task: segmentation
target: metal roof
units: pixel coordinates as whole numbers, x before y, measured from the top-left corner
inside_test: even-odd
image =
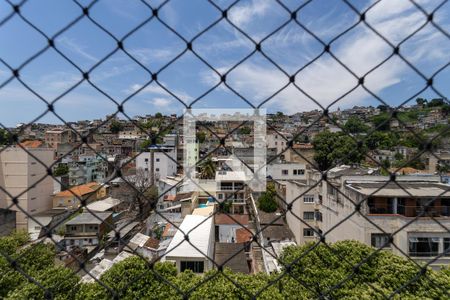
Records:
[[[166,256],[168,260],[171,257],[190,257],[197,258],[199,257],[203,258],[210,253],[210,247],[214,246],[210,244],[210,236],[212,233],[212,226],[213,218],[196,215],[187,215],[184,219],[175,235],[166,251],[167,255]],[[187,234],[189,238],[189,243],[185,239],[185,234]],[[195,245],[195,249],[191,244]]]
[[[105,220],[113,214],[109,212],[106,213],[104,212],[96,212],[94,217],[93,213],[87,212],[83,212],[67,222],[66,225],[70,225],[89,224],[101,224]]]

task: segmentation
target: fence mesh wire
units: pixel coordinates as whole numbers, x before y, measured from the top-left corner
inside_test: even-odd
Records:
[[[423,21],[407,35],[394,42],[387,37],[368,20],[367,15],[384,1],[374,1],[362,10],[355,1],[341,0],[349,13],[358,16],[358,20],[345,28],[329,40],[325,40],[305,23],[300,15],[316,1],[301,1],[296,8],[280,0],[273,1],[285,16],[285,20],[262,37],[256,38],[247,32],[230,17],[230,13],[241,1],[236,1],[225,6],[212,0],[205,2],[216,12],[216,16],[206,27],[202,28],[191,37],[184,36],[160,15],[171,0],[154,5],[149,1],[140,1],[147,17],[140,21],[123,35],[116,35],[98,20],[94,11],[101,1],[93,1],[83,5],[80,1],[72,1],[78,8],[78,14],[59,28],[53,28],[53,34],[48,34],[31,20],[24,11],[30,1],[12,1],[6,0],[7,12],[0,21],[0,29],[12,22],[20,22],[33,30],[48,42],[21,63],[9,62],[6,58],[0,57],[0,62],[9,73],[0,84],[0,90],[15,82],[20,84],[20,88],[29,92],[47,107],[33,119],[14,130],[1,123],[2,128],[8,132],[6,146],[0,149],[0,153],[14,147],[20,148],[45,168],[47,174],[20,192],[14,193],[0,185],[0,189],[12,202],[7,208],[19,211],[44,228],[45,236],[58,244],[54,237],[56,228],[83,211],[87,211],[100,221],[104,220],[96,213],[85,206],[90,202],[69,190],[80,202],[80,206],[49,227],[43,226],[26,207],[22,207],[20,200],[30,189],[38,187],[46,178],[51,177],[65,188],[70,187],[53,173],[62,160],[84,147],[102,159],[107,167],[113,170],[112,175],[105,180],[105,184],[111,184],[118,179],[127,186],[126,194],[139,199],[135,212],[119,225],[107,224],[115,238],[102,244],[100,249],[107,248],[112,241],[124,245],[124,249],[139,257],[147,266],[145,272],[135,274],[126,284],[131,285],[150,271],[159,282],[166,284],[181,298],[186,298],[218,276],[222,276],[236,287],[242,298],[257,298],[270,288],[280,286],[282,279],[287,277],[294,280],[314,297],[322,299],[334,299],[334,292],[359,275],[367,264],[388,245],[402,253],[416,267],[416,276],[396,287],[393,292],[388,293],[380,287],[367,283],[377,293],[374,298],[396,298],[420,280],[424,280],[435,289],[442,291],[442,298],[448,298],[449,289],[428,275],[428,266],[447,254],[450,248],[428,260],[426,264],[419,264],[394,243],[394,237],[425,215],[439,226],[445,234],[450,231],[440,218],[428,214],[426,209],[412,217],[395,232],[386,232],[361,210],[371,196],[393,185],[413,197],[401,181],[397,181],[396,174],[403,166],[394,170],[386,167],[380,159],[368,152],[364,154],[366,160],[379,167],[390,178],[369,195],[356,201],[337,188],[337,196],[353,208],[353,212],[332,226],[328,231],[322,232],[292,210],[295,203],[313,190],[325,184],[334,185],[333,180],[327,175],[331,169],[345,162],[346,158],[363,151],[363,146],[378,129],[395,120],[410,132],[410,137],[421,144],[420,150],[404,165],[426,154],[438,161],[442,160],[432,143],[448,133],[448,124],[432,138],[425,138],[409,127],[399,115],[403,108],[425,91],[431,91],[446,102],[447,97],[435,84],[437,77],[444,72],[450,63],[450,57],[430,75],[426,74],[402,52],[402,46],[430,25],[446,42],[450,41],[450,34],[435,19],[436,13],[450,8],[447,1],[441,1],[431,10],[425,8],[420,1],[406,1],[423,15]],[[268,164],[281,158],[288,150],[303,158],[314,169],[321,170],[317,179],[307,190],[288,202],[282,195],[277,195],[278,200],[286,209],[268,222],[261,224],[257,218],[257,209],[249,202],[246,206],[256,225],[253,230],[245,229],[251,238],[244,246],[219,263],[189,240],[191,232],[219,214],[225,214],[243,228],[247,228],[234,214],[230,214],[224,203],[198,185],[198,190],[206,194],[218,204],[216,211],[205,220],[184,234],[184,240],[207,258],[219,272],[212,276],[203,277],[188,289],[178,286],[155,268],[155,264],[160,258],[150,261],[130,247],[120,232],[135,221],[142,224],[150,214],[156,215],[178,230],[179,225],[155,208],[157,200],[151,199],[132,177],[128,176],[128,167],[144,150],[140,149],[126,158],[126,162],[119,165],[110,161],[89,143],[93,138],[104,135],[103,127],[108,126],[118,116],[128,121],[146,135],[150,144],[158,149],[158,142],[166,133],[177,129],[184,116],[178,116],[172,123],[164,124],[156,131],[145,127],[127,112],[127,105],[133,102],[134,97],[151,85],[156,85],[177,100],[178,107],[186,109],[196,108],[199,104],[217,89],[225,89],[238,98],[247,107],[257,109],[268,105],[287,88],[295,89],[320,110],[319,117],[287,138],[273,120],[267,120],[267,128],[277,134],[284,143],[283,151],[267,160]],[[249,242],[276,259],[273,252],[265,250],[263,236],[266,229],[284,218],[289,213],[310,229],[316,238],[307,251],[287,265],[262,288],[248,290],[237,280],[224,271],[224,265],[245,250]],[[76,146],[48,166],[20,141],[26,129],[50,114],[76,134]],[[333,125],[343,131],[357,145],[342,160],[324,168],[292,146],[313,127],[323,121]],[[354,215],[358,215],[389,237],[384,244],[359,262],[349,261],[347,257],[333,248],[327,241],[328,234],[338,228]],[[82,84],[87,84],[113,104],[115,111],[89,131],[78,132],[73,122],[67,122],[58,111],[58,103]],[[362,136],[353,135],[333,117],[331,110],[357,89],[361,89],[384,106],[389,117]],[[81,77],[58,95],[50,98],[40,94],[22,75],[29,65],[51,50],[78,71]],[[358,26],[364,26],[367,34],[376,34],[391,50],[391,54],[361,75],[347,65],[335,51],[335,45]],[[228,80],[233,71],[257,55],[262,56],[287,82],[256,105]],[[196,48],[197,42],[205,35],[212,34],[213,30],[224,22],[244,37],[253,49],[226,71],[213,66]],[[151,69],[127,48],[127,44],[146,24],[157,24],[177,37],[183,46],[179,53],[158,68]],[[304,32],[321,47],[321,51],[302,66],[293,72],[287,70],[265,50],[265,42],[288,26]],[[308,68],[325,56],[328,56],[355,80],[353,86],[325,105],[299,83]],[[82,66],[60,49],[56,40],[81,22],[86,22],[88,28],[99,31],[114,43],[114,47],[88,67]],[[194,55],[206,69],[218,76],[219,80],[196,98],[187,100],[169,87],[160,79],[170,68],[178,70],[177,62],[186,54]],[[115,54],[126,55],[142,72],[141,84],[129,95],[122,99],[109,94],[108,90],[97,83],[93,75],[100,66],[112,59]],[[391,105],[392,101],[369,87],[370,75],[390,64],[394,58],[406,64],[410,72],[417,74],[420,84],[409,96],[401,100],[399,105]],[[328,286],[318,286],[302,280],[294,266],[320,246],[324,246],[344,266],[353,270],[335,284]],[[21,263],[28,250],[40,246],[41,241],[32,244],[18,257],[4,252],[0,253],[11,267],[44,291],[45,298],[54,298],[47,282],[43,283],[41,278],[34,278],[25,271]],[[199,160],[199,166],[221,148],[226,154],[232,154],[224,141],[248,123],[243,123],[222,135],[215,132],[211,124],[199,122],[197,126],[219,141],[214,149]],[[86,259],[70,251],[66,254],[73,259],[73,273],[90,274]],[[92,273],[92,278],[106,289],[111,297],[122,298],[125,292],[103,282]],[[162,198],[182,185],[189,178],[183,178],[174,187],[157,197]],[[425,203],[423,207],[428,208],[449,189],[445,188],[444,192]],[[16,36],[1,43],[12,43],[26,37]],[[229,196],[228,200],[243,191],[243,187]],[[177,164],[180,170],[182,166],[172,156],[166,156]],[[3,275],[10,270],[5,269],[0,271]]]

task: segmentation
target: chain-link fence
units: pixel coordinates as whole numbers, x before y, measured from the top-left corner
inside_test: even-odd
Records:
[[[7,32],[1,46],[18,47],[17,54],[32,53],[22,60],[0,57],[1,91],[15,84],[14,94],[24,92],[46,107],[15,129],[1,119],[0,182],[3,233],[11,232],[10,226],[35,232],[31,242],[21,234],[3,239],[1,247],[1,293],[4,298],[249,298],[327,299],[344,298],[380,298],[449,299],[449,272],[446,268],[450,253],[448,174],[448,103],[446,95],[450,37],[446,17],[450,10],[449,1],[333,1],[346,18],[329,28],[317,28],[312,19],[326,18],[337,11],[324,1],[242,1],[208,1],[176,4],[191,7],[190,13],[201,19],[200,5],[211,10],[204,23],[192,23],[188,30],[171,19],[173,1],[137,1],[141,18],[120,10],[133,26],[100,18],[106,1],[72,1],[73,18],[42,23],[48,15],[58,15],[60,11],[40,9],[36,1],[4,1],[0,29]],[[267,114],[265,144],[270,145],[264,166],[256,168],[242,151],[259,147],[235,145],[248,139],[255,140],[253,121],[213,122],[198,119],[194,125],[197,136],[189,140],[182,132],[185,113],[196,119],[193,110],[206,107],[217,91],[226,91],[236,107],[258,110],[281,106],[291,114]],[[26,70],[50,52],[78,74],[56,94],[51,96],[31,82]],[[70,103],[63,101],[83,85],[91,88],[114,109],[104,120],[73,122]],[[138,83],[122,98],[99,80],[99,69],[120,55],[140,70]],[[178,63],[190,54],[210,77],[208,88],[192,98],[166,84],[167,78],[183,72],[195,77],[195,69]],[[142,111],[153,116],[133,117],[127,110],[132,110],[134,100],[150,89],[166,94],[184,113],[170,116],[156,115],[156,110]],[[220,44],[223,25],[234,34],[247,51],[223,69],[197,46],[209,34],[216,40],[215,51],[227,54],[229,44]],[[148,25],[179,41],[169,46],[171,55],[163,51],[140,52],[133,48],[133,39]],[[268,172],[266,192],[251,191],[229,166],[231,156],[240,167],[255,173],[264,167]],[[82,32],[97,31],[93,43],[113,45],[99,57],[91,55],[64,34],[82,25]],[[298,47],[298,39],[309,40],[317,51],[304,47],[296,50],[307,54],[290,60],[269,45],[285,42],[290,47]],[[240,85],[233,79],[237,70],[256,57],[263,60],[268,69],[257,69],[256,85],[247,66],[243,71]],[[181,148],[194,147],[194,173],[188,174],[183,163],[192,158],[178,156],[172,149]],[[384,90],[383,84],[393,85],[413,75],[412,86],[393,96]],[[52,192],[55,181],[63,189],[53,194],[50,207],[35,202],[34,194]],[[39,36],[39,40],[9,32],[10,24],[20,24]],[[260,15],[263,19],[259,34],[250,31],[247,18]],[[99,183],[78,182],[79,170],[92,165],[91,178]],[[89,67],[64,51],[63,42],[90,61]],[[339,105],[350,107],[355,93],[369,104],[342,111]],[[361,36],[373,38],[354,43],[352,52],[341,45]],[[146,63],[157,55],[165,57],[157,68]],[[156,161],[175,168],[162,175]],[[36,108],[16,103],[17,114]],[[49,116],[61,126],[39,124]],[[203,179],[215,179],[219,183],[213,188],[204,184]],[[6,93],[0,99],[8,114],[7,97],[13,97]],[[276,208],[263,207],[262,201],[276,201]],[[335,86],[323,86],[324,82],[344,82]],[[51,85],[58,78],[51,78],[40,85]],[[263,14],[260,5],[277,16]],[[44,76],[50,64],[38,68]],[[79,163],[83,155],[95,158]],[[423,59],[425,51],[434,65]],[[130,79],[118,72],[121,82]],[[198,174],[201,180],[192,180],[191,174]],[[365,55],[368,50],[382,55]],[[313,67],[323,71],[311,73]]]

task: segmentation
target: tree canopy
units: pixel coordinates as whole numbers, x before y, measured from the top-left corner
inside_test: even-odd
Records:
[[[100,282],[88,283],[81,283],[80,278],[69,269],[55,265],[53,247],[42,243],[24,247],[28,239],[26,234],[21,233],[0,238],[0,266],[3,273],[0,279],[0,299],[42,299],[46,297],[57,299],[110,299],[114,297],[121,299],[183,299],[185,295],[190,299],[290,299],[384,299],[392,295],[392,299],[447,299],[450,288],[450,268],[437,271],[426,268],[422,271],[416,264],[389,251],[380,251],[356,241],[343,241],[330,244],[291,246],[284,249],[279,260],[282,270],[269,275],[261,273],[250,275],[233,272],[226,267],[221,271],[213,269],[200,276],[189,270],[177,274],[175,266],[171,262],[151,263],[142,258],[134,256],[116,264],[100,276]],[[14,268],[5,256],[17,261]],[[29,278],[16,270],[20,268]]]
[[[342,132],[333,133],[329,131],[323,131],[315,136],[312,143],[315,151],[314,158],[320,170],[326,170],[339,164],[359,164],[364,158],[366,151],[365,145],[359,145],[353,138]]]
[[[278,206],[276,202],[276,192],[274,184],[268,181],[266,191],[262,193],[258,200],[258,208],[267,213],[274,212],[277,210]]]

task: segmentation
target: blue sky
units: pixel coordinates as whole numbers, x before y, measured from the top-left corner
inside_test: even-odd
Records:
[[[270,111],[282,111],[289,113],[320,108],[305,93],[325,107],[355,87],[358,81],[327,53],[297,74],[295,83],[303,92],[289,84],[289,78],[258,52],[234,69],[235,64],[254,51],[254,43],[223,19],[206,33],[193,41],[194,50],[221,74],[227,73],[227,83],[254,106],[271,97],[263,106]],[[138,90],[140,91],[123,105],[128,116],[162,113],[180,113],[184,107],[179,101],[189,104],[218,83],[220,77],[189,51],[158,74],[158,82],[176,95],[178,100],[155,83],[142,88],[150,78],[148,72],[119,50],[90,74],[90,80],[110,97],[119,103]],[[323,46],[306,31],[292,21],[268,39],[263,39],[290,18],[290,14],[274,0],[239,1],[228,13],[230,20],[257,42],[262,41],[263,52],[288,74],[293,74],[322,52]],[[124,46],[133,57],[151,71],[157,71],[186,49],[186,45],[181,39],[156,20],[152,20],[123,41]],[[81,73],[51,48],[21,70],[21,79],[40,96],[51,102],[83,78]],[[332,53],[360,77],[390,56],[392,49],[366,26],[360,24],[331,44]],[[116,47],[115,41],[85,17],[80,22],[56,38],[55,46],[85,72]],[[365,86],[391,105],[398,105],[421,90],[426,82],[398,57],[393,57],[365,78]],[[397,44],[426,23],[426,16],[406,0],[383,0],[367,13],[367,21],[393,44]],[[297,19],[327,44],[337,35],[358,22],[359,16],[340,0],[315,0],[306,5],[298,14]],[[428,77],[450,61],[450,40],[429,24],[401,45],[401,54]],[[205,0],[171,0],[160,9],[159,16],[188,41],[221,16],[220,12]],[[55,110],[64,120],[71,121],[99,118],[116,111],[116,105],[87,82],[82,83],[55,103]],[[16,16],[0,27],[0,57],[14,69],[47,44],[47,40]],[[90,10],[90,16],[120,39],[149,16],[151,12],[141,1],[101,0]],[[46,104],[14,79],[0,90],[0,121],[5,127],[31,121],[46,110]],[[81,13],[81,9],[73,1],[59,0],[29,0],[21,9],[23,16],[48,35],[52,36]],[[199,108],[243,108],[249,106],[223,84],[192,105]],[[331,110],[359,105],[379,105],[378,101],[359,86],[337,103],[330,106]],[[445,97],[450,94],[450,66],[435,76],[435,86]],[[434,16],[434,21],[450,33],[450,3],[446,3]],[[440,4],[440,0],[417,0],[427,11],[431,11]],[[0,85],[11,76],[10,70],[0,62]],[[0,1],[0,20],[11,12],[10,4]],[[373,1],[353,0],[353,4],[361,11],[368,7]],[[58,118],[48,113],[37,122],[59,123]],[[305,1],[281,1],[293,11]],[[421,96],[431,98],[439,96],[428,88]],[[226,9],[233,1],[214,1],[219,6]],[[146,1],[150,6],[157,7],[162,1]],[[91,1],[79,1],[83,5],[88,5]],[[288,86],[281,92],[274,95],[283,86]]]

